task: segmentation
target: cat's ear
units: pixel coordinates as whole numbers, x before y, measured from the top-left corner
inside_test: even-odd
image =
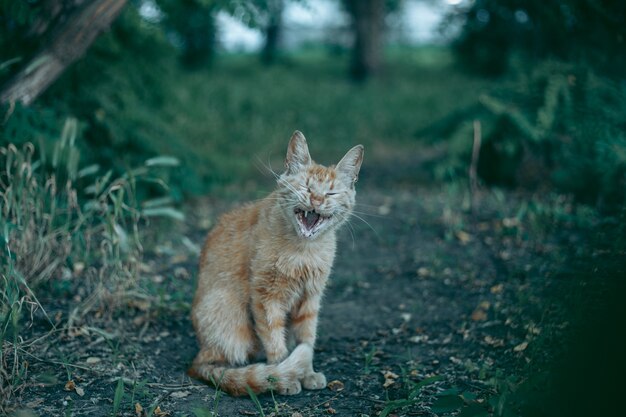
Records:
[[[311,163],[311,159],[305,137],[300,131],[295,131],[290,140],[285,161],[285,165],[288,175],[299,171]]]
[[[346,153],[346,154],[336,166],[336,171],[348,181],[353,185],[357,182],[358,176],[363,159],[364,151],[364,147],[361,145],[356,145]]]

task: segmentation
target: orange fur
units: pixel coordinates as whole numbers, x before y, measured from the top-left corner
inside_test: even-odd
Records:
[[[302,388],[319,389],[327,386],[324,375],[313,370],[312,360],[320,302],[334,260],[336,245],[335,231],[346,221],[354,205],[355,191],[354,187],[363,157],[363,146],[353,147],[336,166],[325,167],[311,161],[305,137],[296,131],[289,142],[286,161],[286,172],[277,178],[278,188],[265,199],[242,207],[224,215],[208,236],[200,257],[198,284],[192,307],[192,318],[200,349],[189,371],[189,375],[211,382],[232,395],[246,394],[246,386],[257,394],[272,389],[282,394],[297,394]],[[290,354],[287,344],[288,337],[295,340],[297,346]],[[248,364],[257,356],[265,356],[266,363]]]

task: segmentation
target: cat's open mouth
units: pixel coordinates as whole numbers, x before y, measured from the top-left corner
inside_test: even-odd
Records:
[[[297,208],[294,212],[296,216],[297,222],[300,228],[301,233],[306,237],[311,237],[320,230],[328,219],[330,219],[330,216],[325,216],[313,210],[309,211],[304,210]]]

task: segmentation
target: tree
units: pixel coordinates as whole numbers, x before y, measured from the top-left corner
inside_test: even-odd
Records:
[[[107,30],[126,4],[128,0],[49,0],[44,3],[41,13],[33,20],[33,24],[28,31],[28,36],[48,40],[42,42],[42,47],[0,90],[0,103],[11,103],[20,102],[28,106],[57,79],[67,67],[80,58],[103,31]]]
[[[350,71],[351,77],[359,82],[380,71],[382,62],[383,35],[385,11],[385,0],[344,0],[344,4],[351,17],[354,36],[354,41]]]
[[[182,63],[188,68],[200,68],[212,62],[214,57],[217,43],[217,34],[216,15],[219,10],[228,4],[226,0],[156,0],[164,15],[163,24],[167,31],[175,37],[180,45]]]
[[[261,61],[267,65],[275,64],[283,30],[283,14],[287,1],[306,3],[306,0],[242,0],[228,3],[224,9],[233,16],[249,27],[260,30],[264,38],[264,43],[261,53]]]
[[[266,17],[262,25],[265,40],[261,55],[262,62],[267,65],[271,64],[275,62],[282,29],[282,16],[284,9],[284,0],[266,0]]]

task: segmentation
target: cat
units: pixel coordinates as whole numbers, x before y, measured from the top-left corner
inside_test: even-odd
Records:
[[[311,160],[305,136],[297,130],[290,139],[285,160],[285,172],[277,178],[277,189],[267,197],[255,203],[251,203],[223,215],[208,236],[200,257],[198,283],[192,307],[192,319],[200,349],[189,370],[190,376],[209,382],[232,395],[245,395],[249,389],[256,394],[271,390],[284,395],[298,394],[303,389],[321,389],[327,386],[324,374],[313,370],[313,350],[321,298],[334,260],[336,248],[336,231],[349,217],[355,203],[355,186],[363,159],[364,147],[358,145],[349,150],[336,166],[325,167]],[[249,363],[263,356],[267,363]],[[295,349],[290,354],[288,347],[295,345]]]

